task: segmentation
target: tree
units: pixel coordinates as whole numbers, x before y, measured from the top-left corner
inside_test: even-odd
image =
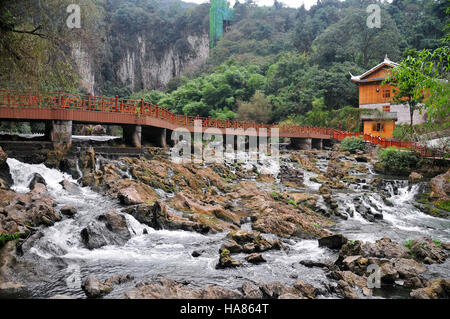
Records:
[[[425,89],[424,84],[428,77],[426,69],[424,68],[423,59],[409,56],[401,62],[399,66],[395,67],[382,83],[382,85],[388,83],[393,85],[394,95],[392,99],[395,103],[402,104],[407,103],[410,111],[410,118],[411,140],[413,140],[413,118],[414,112],[422,107],[421,103],[425,100],[424,89]]]
[[[260,91],[256,91],[254,95],[249,102],[238,101],[237,119],[241,121],[261,123],[267,123],[271,118],[272,106],[268,98]]]
[[[334,62],[340,62],[349,61],[359,63],[362,67],[367,69],[371,65],[377,64],[387,53],[392,59],[396,60],[400,58],[400,52],[399,45],[401,41],[401,36],[397,28],[395,23],[386,11],[382,11],[382,24],[381,28],[371,28],[367,27],[367,13],[365,9],[353,8],[349,8],[345,10],[345,16],[336,23],[327,28],[323,33],[314,40],[313,45],[314,59],[321,65],[329,65]]]

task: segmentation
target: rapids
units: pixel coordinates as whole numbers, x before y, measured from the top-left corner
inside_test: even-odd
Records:
[[[51,227],[41,230],[42,234],[20,258],[26,265],[18,269],[17,275],[29,288],[29,298],[48,298],[60,293],[78,298],[86,298],[81,288],[81,280],[92,274],[103,280],[115,274],[133,274],[134,281],[116,286],[106,298],[120,298],[138,282],[160,276],[179,281],[185,281],[196,287],[215,284],[228,288],[239,288],[245,280],[266,282],[277,281],[292,285],[298,279],[312,284],[321,290],[325,289],[330,280],[325,275],[325,271],[319,268],[307,268],[298,263],[302,260],[334,262],[337,256],[336,252],[318,246],[317,240],[282,239],[284,245],[288,247],[288,251],[270,251],[263,253],[267,263],[222,270],[214,269],[219,257],[218,251],[226,233],[207,235],[183,231],[155,230],[140,223],[130,215],[123,213],[132,237],[124,246],[107,246],[92,251],[82,245],[80,231],[98,216],[112,210],[122,213],[123,208],[117,200],[95,192],[87,187],[81,187],[71,176],[45,166],[26,164],[13,159],[7,159],[14,183],[13,188],[16,192],[26,193],[33,174],[38,173],[45,178],[49,194],[57,202],[58,208],[68,205],[76,207],[78,212],[73,219],[65,218]],[[383,177],[386,186],[384,190],[389,196],[390,205],[386,204],[378,194],[363,189],[364,181],[357,188],[334,192],[340,211],[350,217],[337,223],[331,230],[344,235],[350,239],[372,241],[386,236],[400,243],[423,234],[445,242],[450,241],[450,221],[426,215],[414,206],[414,197],[420,190],[420,185],[409,186],[406,180]],[[354,197],[360,197],[360,203],[369,209],[383,214],[384,219],[376,222],[368,222],[355,210]],[[450,266],[448,261],[444,264],[430,266],[427,276],[450,276]],[[317,174],[305,171],[305,188],[300,191],[316,193],[320,185],[309,180]],[[76,184],[79,191],[71,194],[64,190],[59,183],[65,179]],[[382,292],[382,296],[392,297],[401,296],[400,292]],[[267,168],[273,170],[273,165],[266,160],[257,169]],[[161,198],[169,198],[174,195],[157,190]],[[326,161],[319,161],[321,171],[326,170]],[[193,251],[202,252],[198,259],[191,256]],[[251,229],[251,223],[242,225],[243,229]]]

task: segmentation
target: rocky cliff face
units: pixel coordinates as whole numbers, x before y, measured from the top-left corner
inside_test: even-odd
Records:
[[[90,93],[95,95],[96,81],[95,72],[95,68],[93,58],[89,53],[83,46],[82,41],[78,41],[72,44],[72,55],[75,61],[76,66],[80,77],[80,86]]]
[[[188,51],[180,52],[176,49],[174,44],[167,48],[163,54],[159,57],[153,52],[148,52],[149,44],[145,37],[139,36],[134,48],[128,49],[118,64],[117,77],[121,84],[130,86],[134,89],[138,89],[142,88],[147,90],[156,89],[163,89],[165,86],[173,77],[182,75],[188,70],[192,69],[206,61],[209,54],[209,42],[207,34],[199,35],[189,35],[186,40],[190,47]]]
[[[147,90],[160,89],[164,89],[168,82],[174,77],[183,75],[187,71],[194,69],[204,63],[207,59],[209,55],[209,38],[206,33],[199,35],[188,35],[184,41],[184,45],[183,50],[180,50],[175,43],[168,46],[163,52],[159,51],[151,50],[151,41],[148,36],[137,36],[134,45],[130,46],[122,51],[120,58],[112,67],[115,79],[118,86],[128,86],[135,91],[143,89]],[[81,80],[80,85],[90,93],[95,94],[99,94],[100,89],[103,79],[99,79],[96,70],[101,67],[93,64],[94,60],[86,49],[84,49],[81,43],[74,43],[72,53],[75,60]]]

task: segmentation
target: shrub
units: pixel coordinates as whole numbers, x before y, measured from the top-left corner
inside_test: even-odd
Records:
[[[360,138],[350,137],[346,137],[342,142],[340,146],[342,151],[348,151],[352,153],[354,153],[359,150],[364,151],[366,146],[364,140]]]
[[[20,236],[20,234],[18,233],[14,234],[4,234],[0,235],[0,248],[2,247],[9,241],[15,240],[19,238]]]
[[[399,172],[410,169],[416,168],[418,164],[419,160],[418,156],[410,150],[401,149],[393,147],[388,147],[388,148],[380,150],[378,154],[378,159],[382,167],[390,171],[395,171]]]

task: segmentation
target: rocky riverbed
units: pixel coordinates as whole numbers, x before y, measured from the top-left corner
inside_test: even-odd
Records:
[[[309,298],[448,298],[450,286],[450,262],[447,257],[450,239],[450,223],[447,211],[435,204],[449,200],[449,171],[430,180],[413,173],[410,179],[377,174],[374,169],[374,157],[370,154],[351,154],[342,152],[337,147],[327,151],[282,151],[279,170],[270,158],[251,164],[230,159],[222,164],[197,165],[172,163],[163,149],[148,148],[142,158],[106,159],[89,150],[63,158],[56,150],[47,156],[46,164],[28,164],[12,158],[0,150],[0,233],[5,239],[0,252],[0,297],[12,298]],[[374,265],[380,270],[381,288],[370,289],[371,272]]]

